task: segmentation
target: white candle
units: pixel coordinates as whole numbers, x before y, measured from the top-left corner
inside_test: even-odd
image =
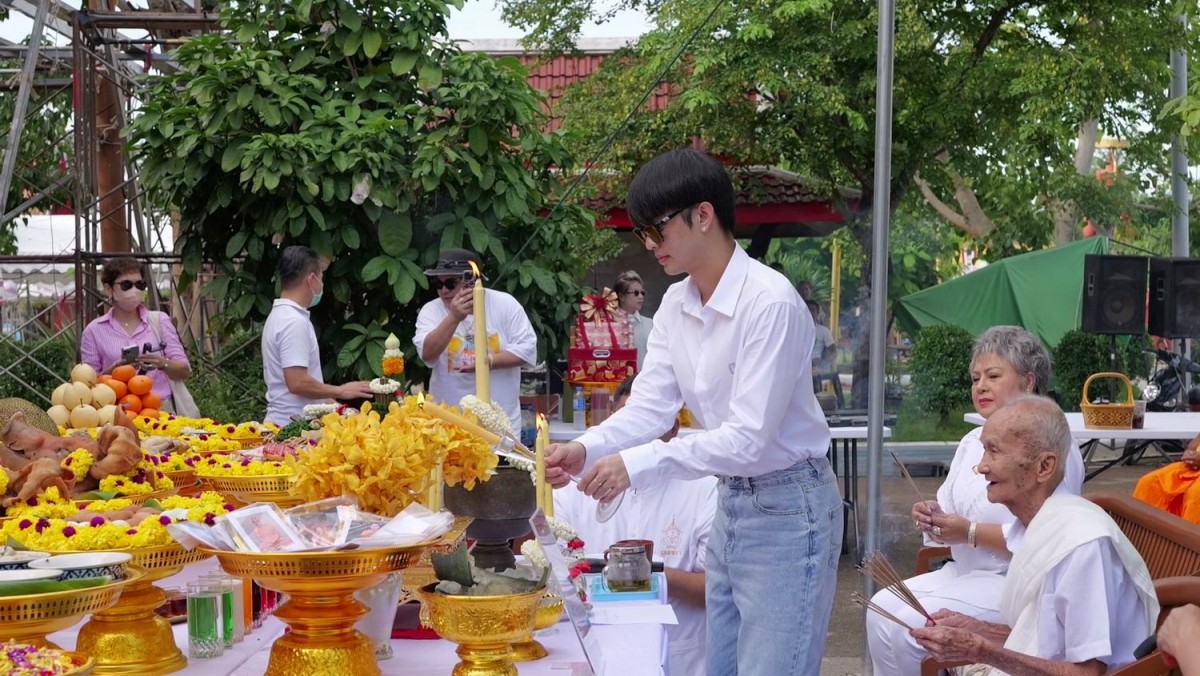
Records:
[[[473,289],[473,307],[475,334],[475,353],[476,395],[485,402],[491,403],[490,388],[489,352],[485,306],[485,291],[482,277],[478,268],[473,261],[469,261],[475,277]]]

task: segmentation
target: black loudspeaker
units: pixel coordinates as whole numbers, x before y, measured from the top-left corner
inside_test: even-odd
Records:
[[[1168,338],[1200,338],[1200,259],[1176,258],[1151,258],[1149,271],[1150,289],[1148,329],[1152,335]]]
[[[1085,332],[1098,334],[1139,335],[1145,333],[1148,258],[1139,256],[1086,255],[1085,262],[1082,307],[1083,305],[1082,328]]]

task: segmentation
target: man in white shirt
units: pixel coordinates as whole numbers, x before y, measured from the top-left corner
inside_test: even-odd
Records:
[[[1005,505],[1018,520],[1004,534],[1010,550],[1014,552],[1005,580],[1000,609],[1006,623],[985,622],[953,611],[934,612],[935,625],[912,630],[914,639],[939,661],[967,661],[987,666],[968,669],[967,673],[1044,674],[1094,676],[1110,672],[1132,662],[1134,649],[1153,632],[1160,607],[1144,561],[1108,514],[1093,503],[1061,488],[1066,456],[1072,449],[1071,431],[1063,413],[1052,400],[1028,394],[1013,400],[989,418],[980,436],[985,450],[978,470],[988,481],[987,500]]]
[[[841,499],[826,455],[831,435],[812,389],[811,353],[814,339],[813,320],[788,279],[749,257],[734,241],[735,196],[729,175],[717,160],[694,150],[674,150],[643,166],[631,183],[627,203],[634,230],[669,275],[688,274],[686,279],[669,287],[656,314],[645,363],[626,407],[573,442],[549,446],[546,477],[555,487],[566,485],[570,475],[581,475],[580,491],[606,502],[627,488],[642,489],[670,478],[689,479],[718,475],[718,506],[706,555],[707,674],[811,675],[819,672],[833,598],[842,530]],[[684,403],[704,431],[664,442],[657,439],[670,428]]]
[[[337,386],[324,384],[318,343],[308,310],[319,303],[323,290],[323,274],[327,264],[308,246],[289,246],[283,250],[277,272],[282,294],[274,303],[263,330],[261,341],[264,380],[267,386],[267,408],[266,421],[281,426],[289,424],[294,416],[300,416],[306,405],[320,403],[332,399],[352,399],[373,397],[366,381],[356,381]]]
[[[441,251],[436,267],[425,272],[439,297],[423,306],[417,318],[414,342],[419,356],[431,368],[430,395],[438,401],[458,407],[463,396],[475,393],[475,365],[477,358],[473,302],[471,261],[482,270],[479,258],[475,253],[461,249]],[[521,430],[520,393],[520,368],[536,362],[537,342],[531,323],[519,302],[510,294],[485,287],[485,317],[487,325],[487,349],[484,353],[491,370],[491,398],[506,411],[515,432]]]
[[[709,532],[714,518],[717,498],[717,479],[711,476],[693,480],[668,479],[663,483],[631,490],[609,522],[601,523],[595,519],[595,503],[577,490],[554,491],[555,515],[579,531],[588,558],[601,558],[608,547],[621,540],[632,539],[652,540],[655,560],[663,561],[670,602],[680,623],[667,626],[669,649],[668,673],[672,675],[689,676],[705,673],[705,562]],[[614,394],[614,413],[622,408],[629,397],[634,378],[628,378]],[[667,442],[677,434],[674,428],[661,438]]]

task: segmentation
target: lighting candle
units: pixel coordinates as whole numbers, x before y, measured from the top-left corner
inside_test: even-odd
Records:
[[[553,487],[545,481],[545,452],[549,444],[549,425],[545,416],[538,414],[537,421],[536,449],[538,460],[538,494],[541,499],[543,511],[547,517],[554,517]]]
[[[550,508],[546,503],[545,455],[547,440],[542,433],[544,425],[544,417],[539,413],[536,422],[537,433],[535,447],[536,485],[536,493],[537,505],[542,511],[547,513]]]
[[[475,277],[473,288],[473,310],[474,314],[476,395],[485,402],[491,403],[490,388],[489,352],[485,305],[485,291],[482,277],[478,268],[473,261],[469,261],[473,273]]]

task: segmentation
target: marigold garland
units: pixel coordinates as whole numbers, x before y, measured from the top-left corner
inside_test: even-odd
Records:
[[[6,493],[10,480],[7,471],[0,467],[0,497]]]
[[[288,458],[282,461],[264,461],[234,454],[215,454],[198,460],[194,464],[197,474],[202,477],[208,476],[225,477],[290,475],[295,472],[294,460]]]
[[[80,448],[73,451],[65,458],[60,462],[60,466],[65,469],[72,471],[77,479],[82,479],[87,476],[96,459],[92,452],[84,448]]]

